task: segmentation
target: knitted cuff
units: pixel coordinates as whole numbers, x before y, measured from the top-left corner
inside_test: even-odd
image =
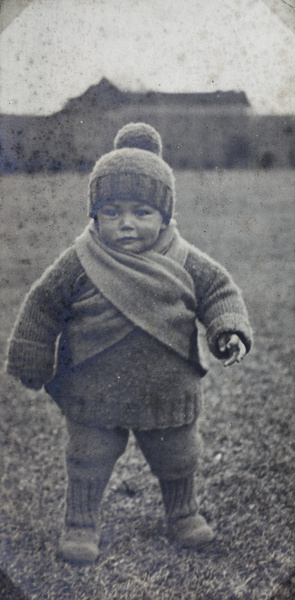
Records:
[[[185,478],[176,480],[160,480],[160,483],[166,514],[170,521],[183,517],[187,517],[196,513],[198,508],[195,495],[194,482],[194,476],[193,474]]]
[[[68,485],[66,503],[66,509],[65,520],[66,526],[85,527],[95,528],[97,520],[99,506],[105,485],[100,482],[69,480]]]
[[[51,380],[53,374],[55,351],[55,345],[50,346],[22,339],[12,338],[9,344],[8,357],[6,367],[8,373],[16,377],[23,378],[21,377],[34,380],[38,379],[45,383]]]
[[[245,345],[247,352],[250,350],[252,343],[252,331],[249,325],[248,320],[244,315],[233,313],[228,313],[218,317],[212,321],[207,329],[206,335],[209,348],[212,354],[218,358],[225,358],[224,353],[220,353],[217,343],[218,338],[224,333],[230,333],[237,334]]]

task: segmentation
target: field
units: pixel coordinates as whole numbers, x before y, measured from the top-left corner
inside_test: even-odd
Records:
[[[101,537],[99,558],[95,565],[83,569],[71,566],[56,558],[56,550],[63,516],[65,473],[62,457],[65,443],[65,423],[58,409],[46,394],[27,391],[6,375],[2,375],[0,414],[1,432],[0,567],[30,599],[55,600],[279,600],[295,598],[294,433],[295,418],[294,409],[294,268],[295,174],[291,171],[181,171],[176,173],[178,197],[178,224],[183,235],[227,267],[243,290],[255,335],[254,349],[242,364],[226,370],[213,358],[209,357],[211,368],[205,380],[205,400],[202,421],[204,448],[197,477],[198,495],[201,510],[216,531],[216,543],[202,552],[180,550],[168,543],[159,489],[131,435],[127,451],[117,464],[101,506]],[[4,361],[6,343],[20,304],[30,285],[65,247],[69,245],[87,222],[87,176],[75,174],[39,175],[33,176],[7,176],[1,180],[1,317],[0,350]]]

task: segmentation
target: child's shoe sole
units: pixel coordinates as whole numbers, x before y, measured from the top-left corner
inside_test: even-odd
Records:
[[[84,564],[89,564],[94,562],[98,555],[98,537],[96,532],[90,528],[81,528],[69,527],[63,534],[59,546],[59,556],[68,562]]]
[[[205,518],[198,514],[196,514],[191,516],[177,519],[175,522],[170,522],[168,529],[168,537],[169,537],[183,547],[193,547],[198,548],[212,542],[215,536],[213,531],[206,521]]]

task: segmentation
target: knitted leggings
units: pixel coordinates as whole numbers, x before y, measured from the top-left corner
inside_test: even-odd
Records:
[[[115,463],[125,450],[129,435],[129,430],[117,427],[113,429],[85,427],[71,421],[67,421],[69,439],[66,456],[68,479],[66,523],[84,526],[92,526],[96,519],[96,515],[103,492],[112,473]],[[185,516],[196,511],[196,506],[193,487],[193,474],[196,468],[197,458],[199,451],[199,438],[195,421],[191,424],[180,427],[146,431],[140,430],[133,431],[140,447],[153,473],[159,478],[166,512],[168,516]]]

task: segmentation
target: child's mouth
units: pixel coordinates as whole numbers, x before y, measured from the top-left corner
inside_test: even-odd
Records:
[[[118,240],[119,243],[132,243],[138,241],[138,238],[134,237],[123,237]]]

